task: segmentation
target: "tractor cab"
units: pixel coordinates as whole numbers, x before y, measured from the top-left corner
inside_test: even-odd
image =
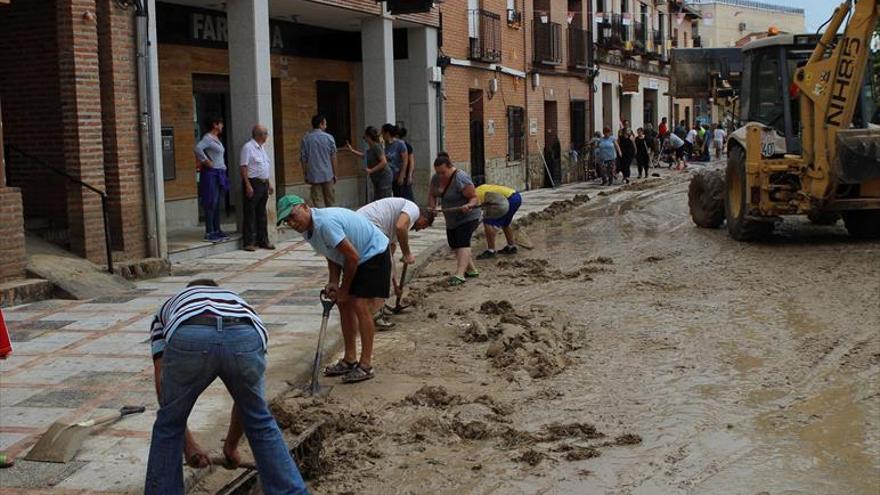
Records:
[[[775,139],[765,139],[761,150],[764,156],[800,152],[799,134],[800,128],[798,91],[792,80],[796,68],[808,60],[819,39],[817,35],[807,34],[801,35],[781,34],[752,41],[743,47],[743,72],[740,101],[740,118],[743,123],[756,122],[772,128],[776,131]]]
[[[778,34],[750,42],[743,47],[743,70],[740,95],[740,118],[742,123],[756,122],[775,129],[775,136],[769,136],[762,140],[762,155],[768,157],[781,155],[787,153],[797,154],[801,153],[800,138],[800,110],[798,89],[792,80],[796,69],[806,63],[821,37],[815,34]],[[871,71],[867,71],[865,83],[853,121],[854,127],[867,127],[879,117],[873,98]],[[745,131],[744,127],[731,136],[744,146]]]

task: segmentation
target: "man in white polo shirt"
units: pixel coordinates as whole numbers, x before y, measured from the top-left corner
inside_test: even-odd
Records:
[[[258,246],[265,249],[275,249],[274,245],[269,242],[266,207],[268,199],[275,191],[270,181],[270,169],[272,165],[264,146],[268,136],[268,130],[263,126],[258,124],[252,128],[252,138],[242,147],[240,161],[241,175],[244,186],[245,198],[243,244],[246,251],[255,251]]]
[[[394,197],[380,199],[366,205],[357,210],[357,213],[363,215],[380,230],[389,240],[390,244],[389,248],[392,258],[392,286],[396,294],[400,294],[400,287],[393,259],[397,244],[400,244],[402,255],[401,261],[406,264],[412,264],[416,261],[410,249],[408,235],[409,230],[421,230],[431,226],[435,217],[431,210],[422,210],[413,202],[404,198]],[[382,317],[382,313],[376,313],[375,318],[377,329],[382,330],[390,329],[395,324]],[[373,311],[378,311],[384,303],[384,299],[377,299]]]

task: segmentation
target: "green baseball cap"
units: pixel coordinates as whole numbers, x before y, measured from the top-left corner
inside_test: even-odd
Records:
[[[277,201],[277,215],[278,220],[276,225],[280,226],[290,214],[295,206],[305,204],[304,199],[296,195],[290,194],[282,197]]]

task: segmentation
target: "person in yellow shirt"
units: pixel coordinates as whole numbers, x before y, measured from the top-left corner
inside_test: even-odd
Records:
[[[478,203],[483,204],[487,193],[495,193],[505,197],[508,201],[509,207],[507,214],[502,217],[495,219],[488,219],[484,217],[483,221],[487,244],[487,248],[484,252],[477,256],[477,259],[489,259],[495,257],[496,253],[495,246],[496,229],[500,228],[504,233],[507,243],[505,247],[497,252],[501,254],[513,254],[517,253],[517,248],[511,226],[512,221],[515,214],[521,205],[521,194],[514,189],[499,185],[485,184],[476,188],[475,192],[477,197]]]

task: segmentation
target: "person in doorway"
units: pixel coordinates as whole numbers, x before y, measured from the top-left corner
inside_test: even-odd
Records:
[[[659,138],[662,139],[666,137],[666,135],[669,131],[669,129],[667,121],[667,117],[663,117],[659,125],[658,130]]]
[[[223,120],[219,118],[211,118],[206,123],[209,130],[194,147],[194,151],[199,167],[199,195],[205,215],[205,240],[213,242],[221,242],[229,239],[229,235],[221,230],[220,213],[221,198],[229,189],[229,184],[225,159],[225,148],[220,139],[224,126]]]
[[[336,301],[339,307],[344,344],[344,355],[338,362],[324,369],[324,376],[342,376],[343,383],[356,383],[375,377],[372,359],[375,328],[372,309],[375,299],[388,299],[391,274],[391,259],[388,238],[365,217],[345,208],[311,208],[297,195],[287,195],[278,200],[278,225],[285,224],[301,234],[314,250],[327,259],[329,279],[324,289],[330,299]],[[357,353],[357,340],[359,336],[361,344],[361,351],[359,359]]]
[[[407,265],[415,263],[415,257],[410,248],[408,235],[410,230],[420,231],[433,225],[434,217],[433,211],[419,208],[415,203],[404,198],[382,198],[362,207],[356,211],[365,217],[378,228],[389,240],[389,247],[392,260],[392,277],[391,282],[395,295],[400,296],[402,280],[398,279],[394,258],[398,243],[401,249],[401,262]],[[381,309],[384,304],[384,299],[376,299],[373,309],[376,328],[380,331],[392,328],[395,325],[382,314]]]
[[[596,153],[602,179],[602,185],[612,185],[616,174],[615,168],[618,157],[622,154],[619,145],[614,137],[610,128],[606,127],[603,130],[603,137],[598,141]]]
[[[520,193],[514,189],[499,185],[482,184],[474,190],[477,196],[478,204],[483,204],[488,193],[498,194],[506,198],[508,205],[508,211],[503,217],[494,219],[483,218],[484,230],[486,237],[487,249],[477,257],[478,260],[494,258],[496,253],[496,229],[501,229],[504,233],[507,245],[497,253],[508,255],[516,254],[518,250],[511,224],[516,213],[521,206],[522,200]]]
[[[321,204],[325,207],[332,207],[335,202],[335,193],[334,189],[337,179],[336,171],[337,153],[335,138],[326,131],[327,125],[326,118],[322,115],[316,115],[311,118],[312,131],[308,132],[302,139],[300,149],[300,159],[303,169],[305,182],[310,185],[310,198],[314,206]]]
[[[270,180],[270,170],[272,165],[264,146],[269,134],[266,127],[258,124],[252,128],[252,138],[242,148],[240,156],[240,171],[244,186],[245,199],[243,243],[245,251],[255,251],[259,247],[271,250],[276,248],[270,242],[268,236],[267,216],[266,207],[269,196],[274,195],[274,189]]]
[[[471,238],[480,221],[480,212],[474,209],[478,202],[473,181],[467,173],[453,166],[448,154],[441,152],[433,163],[435,172],[429,184],[429,207],[433,210],[439,205],[443,208],[446,225],[447,243],[455,253],[457,264],[456,271],[449,279],[449,285],[456,286],[465,283],[466,279],[478,277],[479,273],[473,263],[471,248]]]
[[[640,128],[637,131],[637,135],[635,139],[635,147],[636,151],[635,156],[637,164],[638,178],[648,178],[648,171],[650,163],[650,152],[644,129]]]
[[[405,127],[399,127],[399,137],[405,144],[407,152],[407,160],[405,184],[406,191],[409,196],[403,196],[414,202],[414,198],[412,188],[414,181],[415,161],[414,150],[411,144],[407,138],[408,132]]]
[[[689,160],[693,158],[693,154],[695,150],[698,134],[697,125],[693,125],[695,126],[689,130],[684,139],[685,143],[685,160]]]
[[[618,158],[618,167],[617,171],[622,174],[622,179],[624,183],[629,183],[629,178],[631,174],[631,165],[636,151],[635,147],[634,134],[631,128],[628,120],[623,120],[623,126],[618,133],[618,146],[622,153]]]
[[[374,201],[386,198],[392,197],[392,183],[393,177],[385,154],[380,143],[379,131],[374,126],[368,126],[364,132],[364,138],[367,144],[368,148],[365,153],[353,148],[350,143],[347,143],[347,149],[352,153],[362,158],[366,158],[366,171],[373,185]]]
[[[713,142],[716,160],[720,160],[726,145],[727,135],[723,128],[723,126],[719,124],[713,124],[714,129],[713,134]]]
[[[394,197],[402,197],[406,199],[413,200],[411,187],[407,187],[406,182],[408,175],[408,169],[409,159],[406,144],[399,138],[399,129],[391,123],[385,123],[382,128],[382,135],[385,142],[385,153],[393,176],[392,187]]]
[[[236,293],[219,287],[213,280],[201,279],[190,282],[185,289],[167,300],[160,308],[153,319],[150,331],[151,350],[153,358],[155,386],[160,406],[153,427],[148,459],[144,494],[149,495],[184,494],[184,484],[181,457],[192,467],[203,468],[210,466],[210,457],[198,444],[187,426],[188,417],[200,394],[219,377],[234,399],[229,426],[223,445],[225,464],[234,467],[241,463],[238,447],[242,434],[246,435],[257,465],[263,494],[306,494],[307,490],[295,463],[289,453],[281,431],[269,410],[265,395],[265,381],[267,329],[252,307]]]

